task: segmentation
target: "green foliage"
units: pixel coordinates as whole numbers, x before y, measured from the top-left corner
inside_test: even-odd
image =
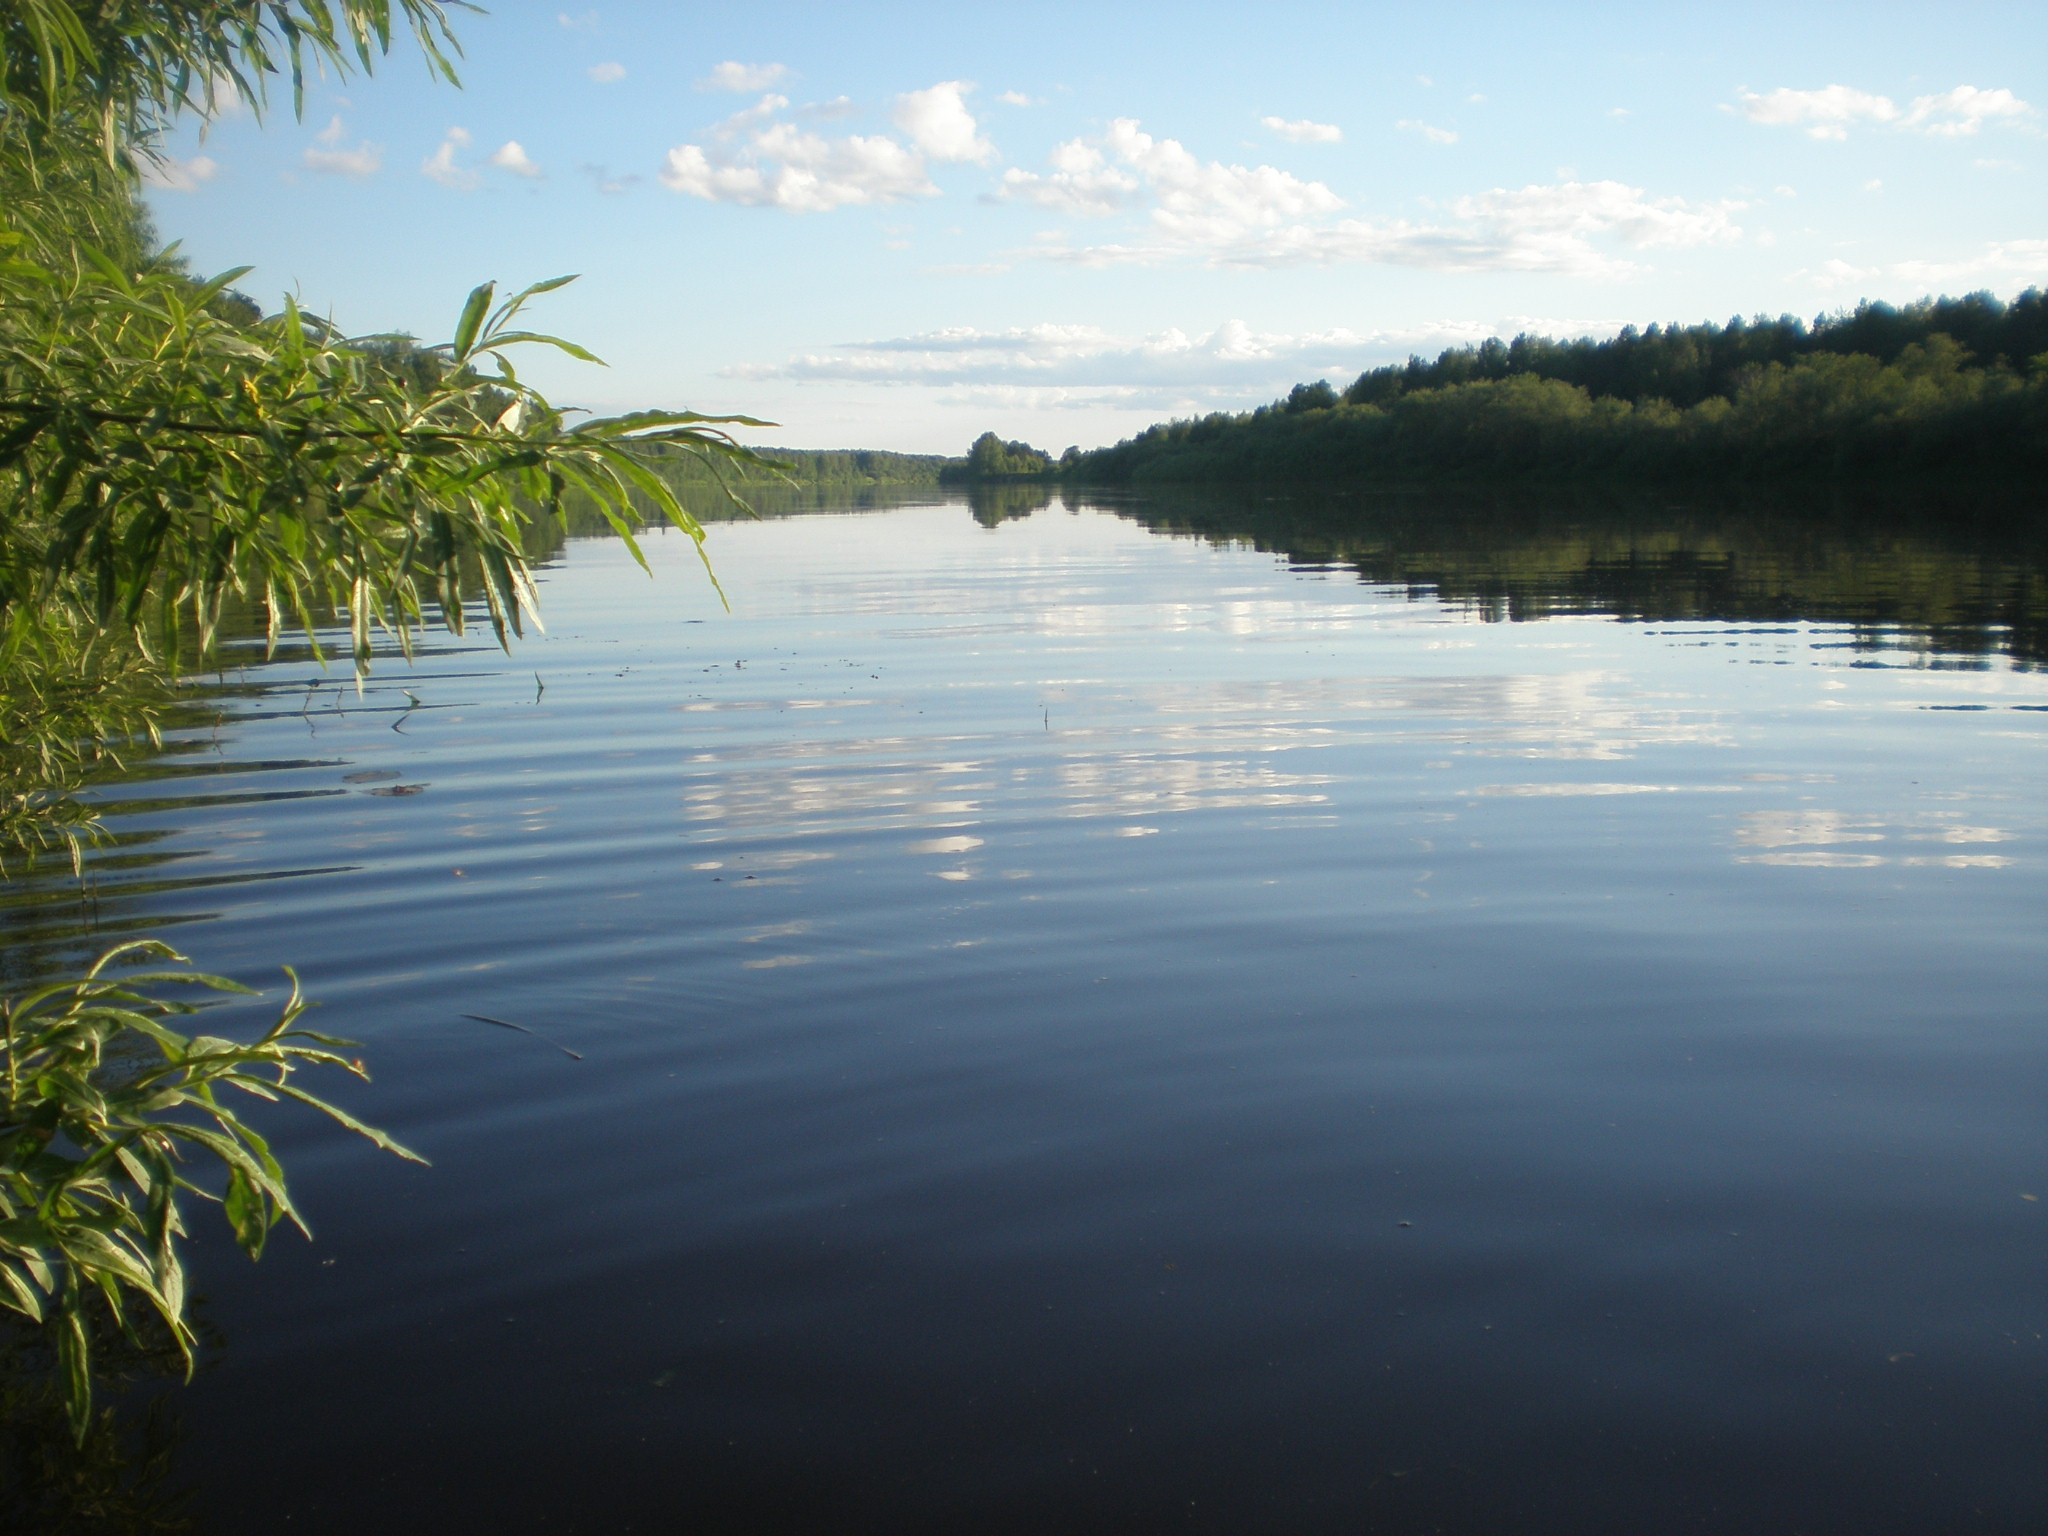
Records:
[[[1309,383],[1297,384],[1279,408],[1291,413],[1329,409],[1339,404],[1339,397],[1334,387],[1325,379]]]
[[[44,983],[0,1003],[0,1305],[54,1328],[65,1399],[75,1433],[83,1437],[91,1412],[90,1314],[97,1307],[126,1332],[131,1297],[139,1297],[168,1328],[189,1369],[193,1336],[186,1315],[186,1282],[176,1241],[186,1233],[181,1201],[187,1195],[220,1203],[241,1249],[259,1257],[272,1227],[286,1218],[306,1232],[267,1142],[222,1095],[228,1089],[266,1101],[297,1100],[403,1158],[424,1160],[291,1081],[302,1066],[334,1065],[366,1079],[362,1064],[339,1053],[351,1043],[294,1027],[305,1008],[296,980],[277,1022],[254,1043],[178,1033],[164,1021],[197,1012],[197,1005],[152,993],[165,986],[248,994],[237,982],[186,970],[113,975],[120,963],[147,958],[184,960],[160,942],[142,941],[108,951],[79,979]],[[188,1154],[220,1164],[226,1183],[218,1193],[192,1181],[182,1169]]]
[[[96,834],[97,816],[77,795],[99,772],[122,767],[122,755],[130,743],[158,744],[160,721],[176,697],[175,684],[123,637],[103,635],[60,615],[14,630],[0,666],[0,876],[17,863],[32,866],[42,854],[61,848],[68,855],[74,875],[81,874],[81,842]]]
[[[575,423],[517,377],[510,351],[539,344],[596,362],[578,345],[523,328],[524,306],[570,279],[539,283],[500,302],[493,283],[471,292],[448,344],[423,350],[391,336],[351,341],[295,307],[264,320],[230,289],[240,270],[198,284],[150,250],[133,171],[177,112],[211,113],[226,95],[262,112],[272,77],[289,75],[296,105],[306,69],[369,70],[401,31],[412,33],[430,66],[453,79],[446,7],[429,0],[117,0],[87,8],[61,0],[17,0],[0,13],[0,191],[15,193],[0,208],[0,645],[18,627],[56,621],[125,630],[172,662],[188,630],[205,652],[229,600],[249,596],[267,605],[272,635],[287,622],[310,632],[329,612],[346,611],[360,670],[380,629],[406,648],[430,609],[460,632],[465,601],[480,596],[501,644],[520,631],[533,606],[523,530],[535,516],[562,518],[570,494],[630,538],[640,504],[701,540],[702,531],[652,464],[669,455],[715,464],[760,464],[725,429],[768,423],[687,412],[649,412]]]
[[[1560,340],[1526,335],[1443,351],[1433,363],[1412,356],[1407,363],[1366,371],[1342,395],[1346,403],[1384,405],[1405,394],[1526,375],[1578,385],[1591,394],[1639,402],[1660,398],[1684,409],[1715,396],[1731,399],[1746,375],[1759,368],[1827,354],[1865,354],[1890,364],[1912,345],[1947,335],[1980,359],[2017,364],[2048,347],[2048,294],[2031,288],[2007,305],[1989,293],[1925,300],[1902,308],[1867,301],[1852,312],[1817,317],[1810,328],[1796,317],[1732,319],[1724,325],[1626,327],[1610,340]]]
[[[937,486],[944,468],[956,462],[937,455],[914,455],[872,450],[802,450],[777,447],[756,449],[760,462],[729,466],[682,459],[656,466],[665,479],[679,491],[716,489],[726,477],[748,484],[784,488],[823,486],[853,488]]]
[[[196,282],[176,253],[159,251],[137,187],[172,119],[238,99],[260,117],[276,80],[288,78],[297,112],[309,70],[335,79],[368,70],[408,33],[431,69],[453,80],[452,0],[5,0],[0,5],[0,849],[33,856],[93,831],[76,791],[131,741],[153,740],[185,658],[209,655],[229,616],[259,610],[274,646],[286,626],[308,636],[343,613],[359,676],[380,633],[407,651],[431,615],[461,633],[476,601],[503,645],[534,615],[530,560],[568,529],[572,508],[628,538],[648,515],[704,538],[675,489],[677,463],[697,465],[724,494],[726,468],[771,467],[729,432],[772,423],[674,410],[575,420],[520,379],[512,357],[536,345],[596,363],[581,346],[525,327],[528,303],[572,280],[558,277],[502,298],[488,281],[471,291],[446,343],[424,348],[403,337],[348,338],[291,304],[269,318],[231,287],[243,270]],[[146,940],[111,951],[88,971],[0,1000],[0,1302],[51,1343],[71,1435],[90,1440],[94,1338],[137,1338],[152,1316],[189,1369],[193,1345],[179,1245],[188,1198],[216,1200],[251,1258],[280,1218],[301,1225],[274,1156],[226,1091],[308,1105],[401,1157],[413,1155],[290,1081],[300,1067],[330,1064],[363,1075],[338,1042],[294,1027],[304,1007],[296,985],[276,1025],[253,1044],[176,1033],[166,1021],[196,1010],[160,987],[242,992],[236,983],[186,970],[116,977],[118,967],[172,951]],[[211,1183],[187,1177],[186,1157],[216,1167]]]
[[[535,608],[521,533],[536,511],[559,518],[571,490],[630,539],[635,494],[701,543],[702,531],[649,461],[660,454],[758,463],[725,429],[754,419],[652,411],[573,424],[517,377],[510,349],[541,344],[589,358],[579,346],[522,328],[524,305],[569,280],[540,283],[498,303],[491,283],[472,292],[449,344],[394,354],[389,338],[352,342],[288,304],[283,314],[252,326],[225,320],[212,307],[239,271],[198,286],[170,272],[130,274],[104,259],[71,274],[20,258],[0,268],[0,624],[11,626],[67,609],[100,628],[125,627],[174,657],[185,626],[210,648],[224,603],[243,596],[265,603],[273,637],[282,623],[313,631],[326,611],[348,613],[357,667],[367,667],[378,628],[406,647],[430,608],[460,633],[466,599],[480,595],[502,644]]]
[[[0,9],[0,206],[8,226],[31,237],[35,249],[60,255],[81,238],[129,265],[145,259],[156,245],[140,206],[130,195],[138,166],[156,159],[158,134],[183,111],[209,116],[237,99],[261,116],[274,78],[289,77],[296,111],[308,70],[343,80],[359,68],[367,72],[400,33],[411,33],[434,71],[454,80],[448,11],[474,7],[420,0],[187,0],[8,0]]]
[[[107,153],[151,136],[184,110],[211,116],[226,96],[259,111],[266,105],[271,78],[288,74],[298,108],[308,68],[345,80],[357,66],[368,72],[400,31],[409,32],[432,68],[454,83],[451,55],[460,53],[447,19],[450,9],[477,10],[462,0],[447,5],[427,0],[227,0],[104,0],[85,6],[67,0],[10,0],[0,18],[0,110],[34,129],[80,118],[98,130]]]
[[[1054,472],[1051,456],[1023,442],[1001,440],[994,432],[987,432],[974,441],[963,465],[948,464],[940,477],[942,483],[972,483],[995,480],[1046,478]]]
[[[1190,484],[1208,480],[1381,481],[1510,475],[1694,476],[1704,474],[1865,473],[1920,469],[2016,475],[2048,467],[2048,369],[2029,365],[2025,375],[2000,359],[1983,365],[1953,337],[1937,332],[1899,346],[1891,357],[1821,350],[1787,360],[1745,364],[1723,394],[1709,393],[1684,406],[1656,393],[1628,399],[1513,365],[1514,349],[1499,343],[1445,355],[1434,369],[1410,367],[1422,379],[1440,379],[1467,367],[1497,369],[1498,376],[1407,387],[1400,370],[1380,370],[1334,401],[1317,385],[1300,385],[1286,400],[1253,412],[1166,423],[1110,448],[1082,456],[1066,475],[1094,483]]]

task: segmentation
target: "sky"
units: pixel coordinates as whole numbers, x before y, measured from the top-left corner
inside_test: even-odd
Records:
[[[1161,419],[1252,407],[1310,378],[1345,384],[1365,368],[1498,334],[1608,335],[1623,325],[1831,311],[1858,303],[2048,283],[2048,6],[2029,4],[1163,4],[549,5],[505,2],[458,19],[461,90],[398,50],[369,78],[311,81],[297,118],[286,86],[262,118],[243,110],[178,127],[150,180],[156,222],[206,274],[251,265],[239,285],[270,309],[287,293],[351,331],[446,339],[471,286],[581,276],[539,302],[535,323],[598,352],[606,368],[535,352],[521,370],[557,401],[602,412],[662,406],[765,417],[781,425],[746,437],[787,446],[958,453],[987,429],[1052,450],[1112,442]]]

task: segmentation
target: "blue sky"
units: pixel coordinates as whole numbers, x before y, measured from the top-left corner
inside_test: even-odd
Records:
[[[415,57],[393,57],[374,78],[312,85],[299,121],[283,95],[262,125],[239,113],[178,133],[151,197],[161,229],[208,271],[252,263],[245,287],[268,306],[287,290],[349,329],[445,338],[469,286],[582,273],[537,319],[605,356],[609,369],[534,357],[531,372],[557,399],[603,410],[665,405],[769,416],[787,445],[957,452],[988,428],[1053,449],[1111,441],[1160,418],[1256,404],[1309,377],[1346,382],[1364,367],[1499,332],[1606,333],[1625,323],[1817,312],[1874,299],[2048,284],[2048,6],[2028,5],[1511,5],[598,5],[596,9],[507,3],[461,20],[463,90],[435,83]]]

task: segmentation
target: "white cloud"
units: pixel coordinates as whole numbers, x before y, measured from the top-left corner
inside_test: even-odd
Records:
[[[2033,115],[2033,109],[2006,89],[1985,90],[1965,85],[1943,93],[1915,98],[1904,120],[1905,125],[1938,136],[1962,136],[1975,134],[1985,120],[2001,118],[2011,119]]]
[[[1179,405],[1206,408],[1270,396],[1307,376],[1325,376],[1344,384],[1366,368],[1407,355],[1525,331],[1551,335],[1613,334],[1620,322],[1507,316],[1495,322],[1441,321],[1403,330],[1358,332],[1343,329],[1298,334],[1258,332],[1236,318],[1194,335],[1176,327],[1143,336],[1119,334],[1094,326],[1049,323],[994,331],[963,327],[836,347],[825,353],[797,355],[780,364],[733,367],[725,375],[744,379],[1053,392],[1048,403],[1082,403],[1139,395],[1164,409]]]
[[[1733,241],[1742,233],[1730,217],[1739,204],[1650,197],[1644,190],[1613,181],[1560,183],[1490,191],[1455,200],[1444,223],[1350,219],[1324,224],[1314,218],[1343,205],[1329,188],[1262,167],[1255,174],[1237,167],[1201,166],[1170,140],[1156,146],[1127,121],[1112,126],[1111,145],[1117,161],[1135,168],[1142,185],[1123,193],[1124,203],[1105,193],[1089,205],[1083,176],[1105,177],[1119,168],[1105,161],[1091,167],[1080,164],[1091,145],[1062,145],[1076,160],[1066,182],[1012,172],[1005,190],[1069,212],[1105,214],[1148,195],[1158,200],[1147,239],[1075,247],[1058,234],[1042,235],[1030,255],[1088,266],[1161,263],[1194,255],[1214,265],[1265,268],[1364,262],[1458,271],[1530,271],[1583,276],[1621,276],[1639,270],[1639,265],[1602,247],[1610,243],[1633,249],[1677,248]]]
[[[1430,143],[1449,144],[1458,142],[1459,135],[1454,130],[1436,127],[1420,120],[1400,120],[1395,125],[1399,131],[1419,134]]]
[[[2038,282],[2048,278],[2048,238],[1991,242],[1975,255],[1945,260],[1918,259],[1861,267],[1838,258],[1790,274],[1825,290],[1861,285],[1866,294],[1882,282],[1895,291],[1929,292],[1969,283],[2002,278],[2012,282]]]
[[[1909,260],[1892,265],[1890,274],[1905,283],[1933,287],[2001,276],[2018,281],[2048,281],[2048,238],[1991,242],[1977,256],[1948,261]]]
[[[1216,247],[1279,227],[1287,219],[1330,212],[1344,204],[1324,183],[1304,181],[1267,164],[1253,168],[1199,160],[1175,139],[1155,139],[1141,130],[1137,119],[1115,119],[1099,145],[1076,139],[1057,146],[1052,157],[1053,171],[1048,177],[1014,170],[1005,176],[1004,195],[1025,198],[1045,206],[1087,216],[1102,216],[1147,199],[1154,204],[1149,220],[1155,236],[1176,246]]]
[[[688,143],[669,150],[660,178],[674,192],[739,205],[777,207],[794,212],[826,211],[842,206],[891,202],[937,194],[926,173],[922,155],[884,134],[828,139],[779,118],[789,104],[785,97],[769,95],[713,128],[710,147]]]
[[[1800,127],[1815,139],[1843,141],[1857,123],[1886,124],[1935,136],[1966,136],[1976,134],[1984,122],[1997,119],[2013,120],[2034,115],[2035,110],[2008,90],[1959,85],[1949,91],[1917,97],[1903,113],[1889,97],[1835,84],[1810,92],[1782,88],[1764,95],[1738,90],[1744,116],[1765,126]]]
[[[850,97],[842,95],[820,103],[807,103],[797,108],[794,115],[809,120],[829,121],[857,115],[861,109]]]
[[[780,63],[748,64],[728,60],[716,66],[709,76],[696,82],[696,89],[740,93],[764,91],[782,81],[789,73],[788,67]]]
[[[1024,93],[1012,90],[1001,92],[997,99],[1006,104],[1021,107],[1028,107],[1036,104],[1032,98]]]
[[[1002,196],[1019,196],[1046,208],[1083,217],[1105,217],[1144,200],[1144,185],[1136,174],[1108,163],[1100,150],[1078,139],[1058,144],[1050,157],[1053,170],[1044,176],[1012,168],[1004,173]]]
[[[459,165],[456,160],[457,153],[472,142],[470,132],[460,127],[451,127],[433,155],[421,162],[420,173],[442,185],[457,190],[470,190],[479,183],[480,178],[475,171]]]
[[[303,151],[302,162],[308,169],[324,174],[335,174],[361,179],[374,175],[382,166],[383,146],[363,141],[354,149],[343,148],[346,135],[342,118],[337,115],[316,137],[317,147],[310,146]]]
[[[623,64],[615,61],[600,62],[588,68],[586,73],[592,81],[601,84],[614,83],[626,77],[627,71]]]
[[[965,105],[964,97],[975,89],[970,82],[948,81],[898,97],[891,118],[909,136],[917,149],[934,161],[985,164],[996,156],[995,146],[978,132],[978,124]]]
[[[1262,126],[1281,137],[1295,143],[1338,143],[1343,139],[1341,128],[1335,125],[1317,123],[1311,120],[1286,120],[1276,116],[1267,116],[1260,119]]]
[[[1690,204],[1680,198],[1651,199],[1639,188],[1611,180],[1530,186],[1514,191],[1499,189],[1456,201],[1453,213],[1519,241],[1577,240],[1592,234],[1610,234],[1634,248],[1677,248],[1728,241],[1740,235],[1728,216],[1733,204]]]
[[[541,167],[531,160],[527,153],[517,141],[507,141],[489,157],[489,164],[527,179],[541,179],[544,174]]]
[[[1208,245],[1232,241],[1279,225],[1285,219],[1330,212],[1343,206],[1343,200],[1322,182],[1303,181],[1268,164],[1252,168],[1200,161],[1174,139],[1156,140],[1140,131],[1137,120],[1119,119],[1112,123],[1107,141],[1114,155],[1146,178],[1157,204],[1151,217],[1154,227],[1174,239]]]
[[[215,179],[219,168],[217,162],[203,154],[182,160],[174,156],[160,153],[152,158],[144,158],[142,166],[142,179],[146,185],[158,189],[190,193],[198,190],[200,186]]]
[[[1866,268],[1856,266],[1839,258],[1831,258],[1816,269],[1804,269],[1792,275],[1796,278],[1804,278],[1819,288],[1833,289],[1864,283],[1881,275],[1882,269],[1874,267]]]
[[[1899,115],[1891,99],[1834,83],[1819,90],[1803,91],[1781,88],[1764,96],[1738,89],[1743,113],[1750,121],[1768,126],[1801,127],[1814,139],[1846,139],[1849,127],[1859,121],[1891,122]]]

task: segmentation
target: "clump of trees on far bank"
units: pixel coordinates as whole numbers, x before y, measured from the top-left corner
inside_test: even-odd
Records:
[[[1861,473],[1921,470],[2015,474],[2048,468],[2048,295],[2032,288],[2007,304],[1987,292],[1896,307],[1874,302],[1809,325],[1795,318],[1625,330],[1610,340],[1497,339],[1366,372],[1341,393],[1327,380],[1298,385],[1285,399],[1255,411],[1164,423],[1109,448],[1063,458],[1061,477],[1094,484],[1187,483],[1212,480],[1403,481],[1459,476]]]
[[[948,461],[940,476],[941,484],[971,484],[980,482],[1050,479],[1057,467],[1049,454],[1021,441],[1004,441],[993,432],[985,432],[973,443],[965,460]],[[1063,464],[1077,457],[1078,451],[1071,448]]]

